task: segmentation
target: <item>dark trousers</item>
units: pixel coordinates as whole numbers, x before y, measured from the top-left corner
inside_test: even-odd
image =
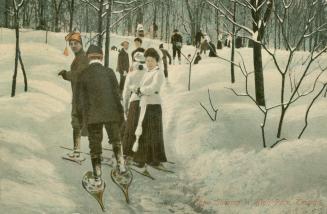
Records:
[[[176,52],[178,54],[178,58],[180,61],[181,57],[181,50],[175,46],[173,46],[173,58],[174,60],[176,56]]]
[[[121,150],[120,128],[120,123],[116,122],[106,122],[108,123],[104,123],[90,124],[89,123],[88,128],[89,136],[88,134],[90,152],[91,158],[97,158],[101,157],[102,151],[103,130],[104,125],[110,142],[113,146],[113,150],[115,154],[119,153]]]
[[[123,73],[120,73],[120,83],[119,86],[121,95],[124,89],[124,87],[126,76],[123,75]]]
[[[168,76],[168,68],[167,63],[163,63],[164,67],[164,74],[167,79]]]

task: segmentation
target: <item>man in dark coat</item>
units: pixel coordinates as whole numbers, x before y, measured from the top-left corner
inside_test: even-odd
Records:
[[[70,68],[70,71],[63,70],[58,73],[59,76],[62,76],[63,79],[71,82],[72,94],[72,106],[71,119],[71,123],[73,130],[73,146],[74,152],[68,155],[72,158],[79,158],[80,154],[79,149],[80,151],[80,145],[82,130],[84,126],[83,122],[82,113],[78,111],[77,100],[78,88],[77,86],[81,75],[83,71],[88,65],[89,61],[83,49],[82,41],[80,33],[76,32],[73,32],[68,34],[65,38],[66,41],[68,41],[71,49],[74,52],[75,56]]]
[[[175,65],[175,62],[176,52],[178,55],[179,64],[181,64],[181,51],[183,39],[181,35],[179,34],[177,29],[175,29],[173,34],[171,38],[172,48],[173,46],[173,62]]]
[[[168,79],[168,62],[167,62],[169,58],[169,65],[171,65],[171,56],[167,50],[165,49],[164,48],[162,43],[161,45],[160,43],[159,48],[161,51],[163,55],[162,60],[163,60],[164,70],[164,74],[166,79]]]
[[[124,120],[124,115],[123,107],[120,101],[118,82],[112,69],[106,68],[102,65],[103,53],[101,48],[92,44],[87,51],[87,55],[90,60],[90,64],[81,77],[80,86],[79,102],[88,127],[90,153],[94,176],[101,184],[101,165],[102,143],[103,135],[102,131],[104,125],[110,141],[113,147],[113,151],[117,162],[117,167],[121,173],[126,172],[123,156],[120,135],[120,127]]]
[[[208,44],[208,47],[210,52],[209,53],[209,57],[217,57],[217,54],[215,45],[210,41]]]
[[[117,66],[116,69],[120,74],[120,83],[119,87],[120,89],[120,93],[121,95],[124,88],[124,85],[127,73],[129,70],[130,65],[129,61],[129,57],[127,52],[129,45],[130,44],[126,41],[125,41],[121,43],[122,48],[119,53],[118,56]]]
[[[198,47],[199,49],[199,47],[201,44],[201,38],[204,38],[204,36],[201,29],[200,30],[200,31],[196,33],[195,40],[197,49]]]
[[[144,53],[145,51],[145,49],[141,47],[142,45],[142,39],[138,38],[135,38],[134,40],[134,44],[136,48],[132,53],[131,55],[132,57],[132,62],[135,62],[135,60],[134,56],[136,52],[140,52]]]

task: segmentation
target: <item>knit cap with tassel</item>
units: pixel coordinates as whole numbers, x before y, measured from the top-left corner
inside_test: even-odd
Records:
[[[72,32],[68,34],[65,36],[66,44],[66,48],[65,46],[64,53],[62,53],[66,56],[70,55],[69,54],[68,47],[67,48],[67,43],[71,41],[76,41],[82,44],[82,40],[81,35],[79,32]]]

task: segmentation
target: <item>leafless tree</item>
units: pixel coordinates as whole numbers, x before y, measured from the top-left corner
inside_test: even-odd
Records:
[[[214,114],[214,116],[213,116],[210,114],[208,109],[200,102],[201,107],[204,109],[212,121],[216,121],[217,119],[218,108],[213,106],[212,100],[211,98],[210,91],[208,88],[208,97],[211,108]]]
[[[26,92],[28,89],[27,77],[26,74],[25,69],[22,58],[20,49],[20,45],[19,40],[20,42],[19,31],[20,27],[19,22],[19,12],[25,2],[23,1],[25,0],[20,0],[20,2],[18,2],[15,0],[13,0],[13,4],[14,14],[11,14],[14,16],[15,32],[16,39],[15,58],[15,62],[14,73],[13,77],[12,86],[11,97],[14,97],[16,92],[16,82],[18,66],[18,60],[21,66],[24,78],[24,91]]]

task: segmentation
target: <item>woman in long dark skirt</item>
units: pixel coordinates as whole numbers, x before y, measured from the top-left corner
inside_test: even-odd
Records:
[[[144,53],[140,52],[136,52],[134,55],[134,62],[132,67],[132,71],[127,74],[126,80],[123,92],[123,100],[125,117],[128,117],[125,125],[124,132],[122,139],[123,151],[124,155],[127,156],[127,160],[131,159],[134,153],[132,150],[132,147],[136,139],[135,135],[135,131],[138,123],[138,119],[140,110],[139,103],[140,105],[140,97],[135,93],[136,89],[140,87],[141,82],[146,71],[144,63],[145,63]]]
[[[144,76],[140,87],[136,93],[141,96],[140,105],[140,111],[137,128],[135,134],[137,139],[133,146],[134,156],[134,161],[138,167],[142,167],[146,164],[154,166],[159,166],[161,162],[166,162],[167,160],[165,152],[163,135],[162,114],[161,102],[160,89],[164,81],[164,75],[163,70],[159,68],[158,64],[160,59],[159,53],[153,48],[148,48],[144,54],[148,71]]]

